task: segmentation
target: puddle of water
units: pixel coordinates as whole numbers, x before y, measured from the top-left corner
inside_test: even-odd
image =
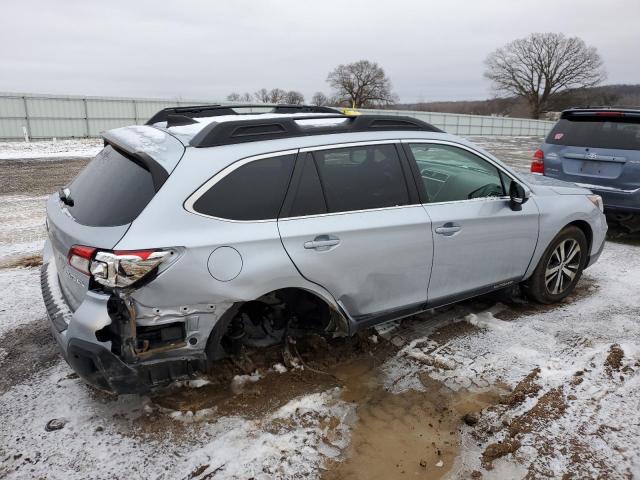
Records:
[[[343,399],[357,404],[358,420],[353,428],[351,446],[345,451],[343,462],[331,462],[323,476],[323,480],[352,479],[370,480],[396,478],[401,476],[436,479],[443,477],[449,470],[460,449],[459,434],[463,416],[468,413],[477,412],[498,401],[499,394],[494,392],[482,393],[472,393],[464,391],[454,392],[426,376],[421,379],[426,388],[425,392],[408,391],[401,394],[394,394],[386,391],[379,380],[379,370],[370,362],[359,360],[342,366],[335,373],[344,385]]]
[[[229,415],[258,418],[300,395],[321,391],[337,386],[342,387],[342,399],[356,405],[358,419],[352,426],[351,444],[342,452],[341,459],[327,462],[323,473],[323,480],[352,479],[374,480],[404,477],[441,478],[449,472],[460,449],[460,429],[463,425],[462,417],[467,413],[478,412],[490,405],[497,403],[501,392],[472,393],[465,391],[454,392],[424,374],[421,378],[425,392],[409,391],[396,395],[386,391],[381,380],[380,367],[393,351],[385,349],[379,351],[358,354],[325,369],[330,375],[315,373],[309,370],[288,372],[284,374],[269,373],[258,381],[247,384],[240,393],[231,391],[229,378],[195,389],[184,388],[153,397],[153,402],[160,407],[181,411],[194,411],[210,409],[212,414],[206,419]]]

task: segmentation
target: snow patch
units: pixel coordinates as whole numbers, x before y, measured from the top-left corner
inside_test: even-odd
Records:
[[[464,320],[472,325],[480,328],[487,329],[502,330],[508,327],[506,323],[494,317],[492,312],[488,311],[476,314],[472,313],[464,317]]]
[[[530,468],[540,476],[561,477],[568,466],[579,468],[577,477],[598,477],[604,470],[614,477],[632,476],[640,472],[640,366],[640,328],[636,291],[640,281],[640,257],[626,245],[608,242],[599,262],[586,271],[579,287],[590,293],[550,309],[541,307],[508,322],[495,317],[495,310],[461,316],[452,321],[465,321],[480,328],[471,334],[455,336],[442,343],[431,340],[429,335],[413,340],[384,365],[385,386],[396,393],[409,389],[424,390],[418,375],[426,374],[454,390],[465,389],[481,391],[501,383],[514,387],[536,367],[540,370],[535,382],[542,387],[536,397],[528,398],[508,413],[507,420],[524,414],[530,410],[544,393],[559,388],[568,407],[560,416],[549,420],[533,434],[525,432],[519,440],[524,446],[514,454],[495,461],[490,477],[501,478],[496,472],[512,472]],[[483,471],[479,456],[488,443],[501,440],[500,434],[479,442],[468,428],[463,435],[463,448],[451,475],[467,476],[474,469]],[[619,371],[606,367],[607,359],[614,344],[619,344],[624,353]],[[485,412],[481,418],[494,419],[498,429],[505,428],[497,409]],[[551,456],[535,449],[541,443],[546,444]],[[572,454],[581,459],[577,467]]]
[[[145,429],[145,425],[162,423],[162,414],[148,410],[148,398],[130,395],[116,399],[97,393],[78,379],[69,377],[70,369],[63,361],[39,374],[31,383],[16,386],[0,397],[0,409],[3,427],[0,431],[0,444],[3,450],[2,478],[101,479],[132,477],[149,478],[183,478],[197,469],[203,477],[216,471],[215,477],[224,479],[316,478],[325,460],[338,456],[350,441],[351,424],[355,417],[355,407],[341,400],[339,389],[298,397],[272,413],[257,419],[234,417],[212,418],[211,412],[186,412],[169,417],[181,422],[183,433],[179,434],[160,426],[162,433],[154,433],[154,428]],[[53,418],[67,421],[63,429],[45,433],[45,424]],[[55,401],[51,401],[51,392],[55,392]],[[208,413],[210,417],[194,421]],[[17,436],[16,432],[30,432]]]
[[[280,363],[276,363],[272,367],[275,372],[282,374],[287,372],[288,370],[284,365]]]
[[[51,141],[13,142],[0,142],[0,160],[41,159],[45,160],[50,159],[91,158],[95,156],[102,150],[104,145],[101,139],[94,138],[90,139],[70,139]]]
[[[250,383],[254,383],[260,380],[262,376],[258,370],[249,375],[236,375],[232,380],[231,385],[231,389],[233,393],[237,394],[242,392],[246,384]]]
[[[0,292],[4,292],[0,296],[0,338],[10,331],[21,325],[25,325],[45,316],[46,312],[40,291],[39,268],[14,268],[12,269],[0,269]],[[3,294],[8,291],[11,294]]]

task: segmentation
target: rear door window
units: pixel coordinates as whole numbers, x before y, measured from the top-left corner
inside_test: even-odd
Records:
[[[68,186],[73,205],[66,207],[77,222],[86,226],[117,226],[129,224],[139,215],[156,193],[152,176],[149,171],[129,158],[120,153],[111,146],[106,146]]]
[[[546,139],[547,144],[587,147],[631,150],[640,150],[640,118],[597,116],[571,116],[562,119],[556,124]]]
[[[322,214],[327,213],[327,209],[323,191],[313,157],[312,153],[302,153],[297,161],[298,166],[291,184],[289,195],[289,200],[285,201],[284,215],[291,217],[295,217]]]
[[[193,208],[196,212],[211,216],[225,219],[247,221],[277,219],[290,179],[296,155],[282,155],[269,158],[252,161],[243,165],[226,175],[194,202]]]
[[[394,144],[379,144],[315,151],[313,155],[325,197],[327,210],[331,212],[341,212],[390,207],[410,204],[409,193],[398,153]]]

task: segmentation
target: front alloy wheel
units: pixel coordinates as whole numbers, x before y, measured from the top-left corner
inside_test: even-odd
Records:
[[[581,249],[579,243],[572,237],[561,242],[553,251],[549,259],[545,272],[545,285],[548,292],[554,295],[560,294],[570,287],[580,267],[581,261]]]
[[[570,226],[562,230],[552,241],[540,260],[533,274],[523,285],[526,293],[532,299],[545,304],[558,302],[570,294],[574,289],[580,277],[587,260],[588,243],[584,232],[576,226]]]

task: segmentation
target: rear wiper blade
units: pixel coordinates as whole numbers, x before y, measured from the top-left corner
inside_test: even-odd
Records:
[[[60,200],[66,205],[72,207],[74,206],[74,201],[71,196],[71,193],[69,188],[61,188],[58,193]]]

